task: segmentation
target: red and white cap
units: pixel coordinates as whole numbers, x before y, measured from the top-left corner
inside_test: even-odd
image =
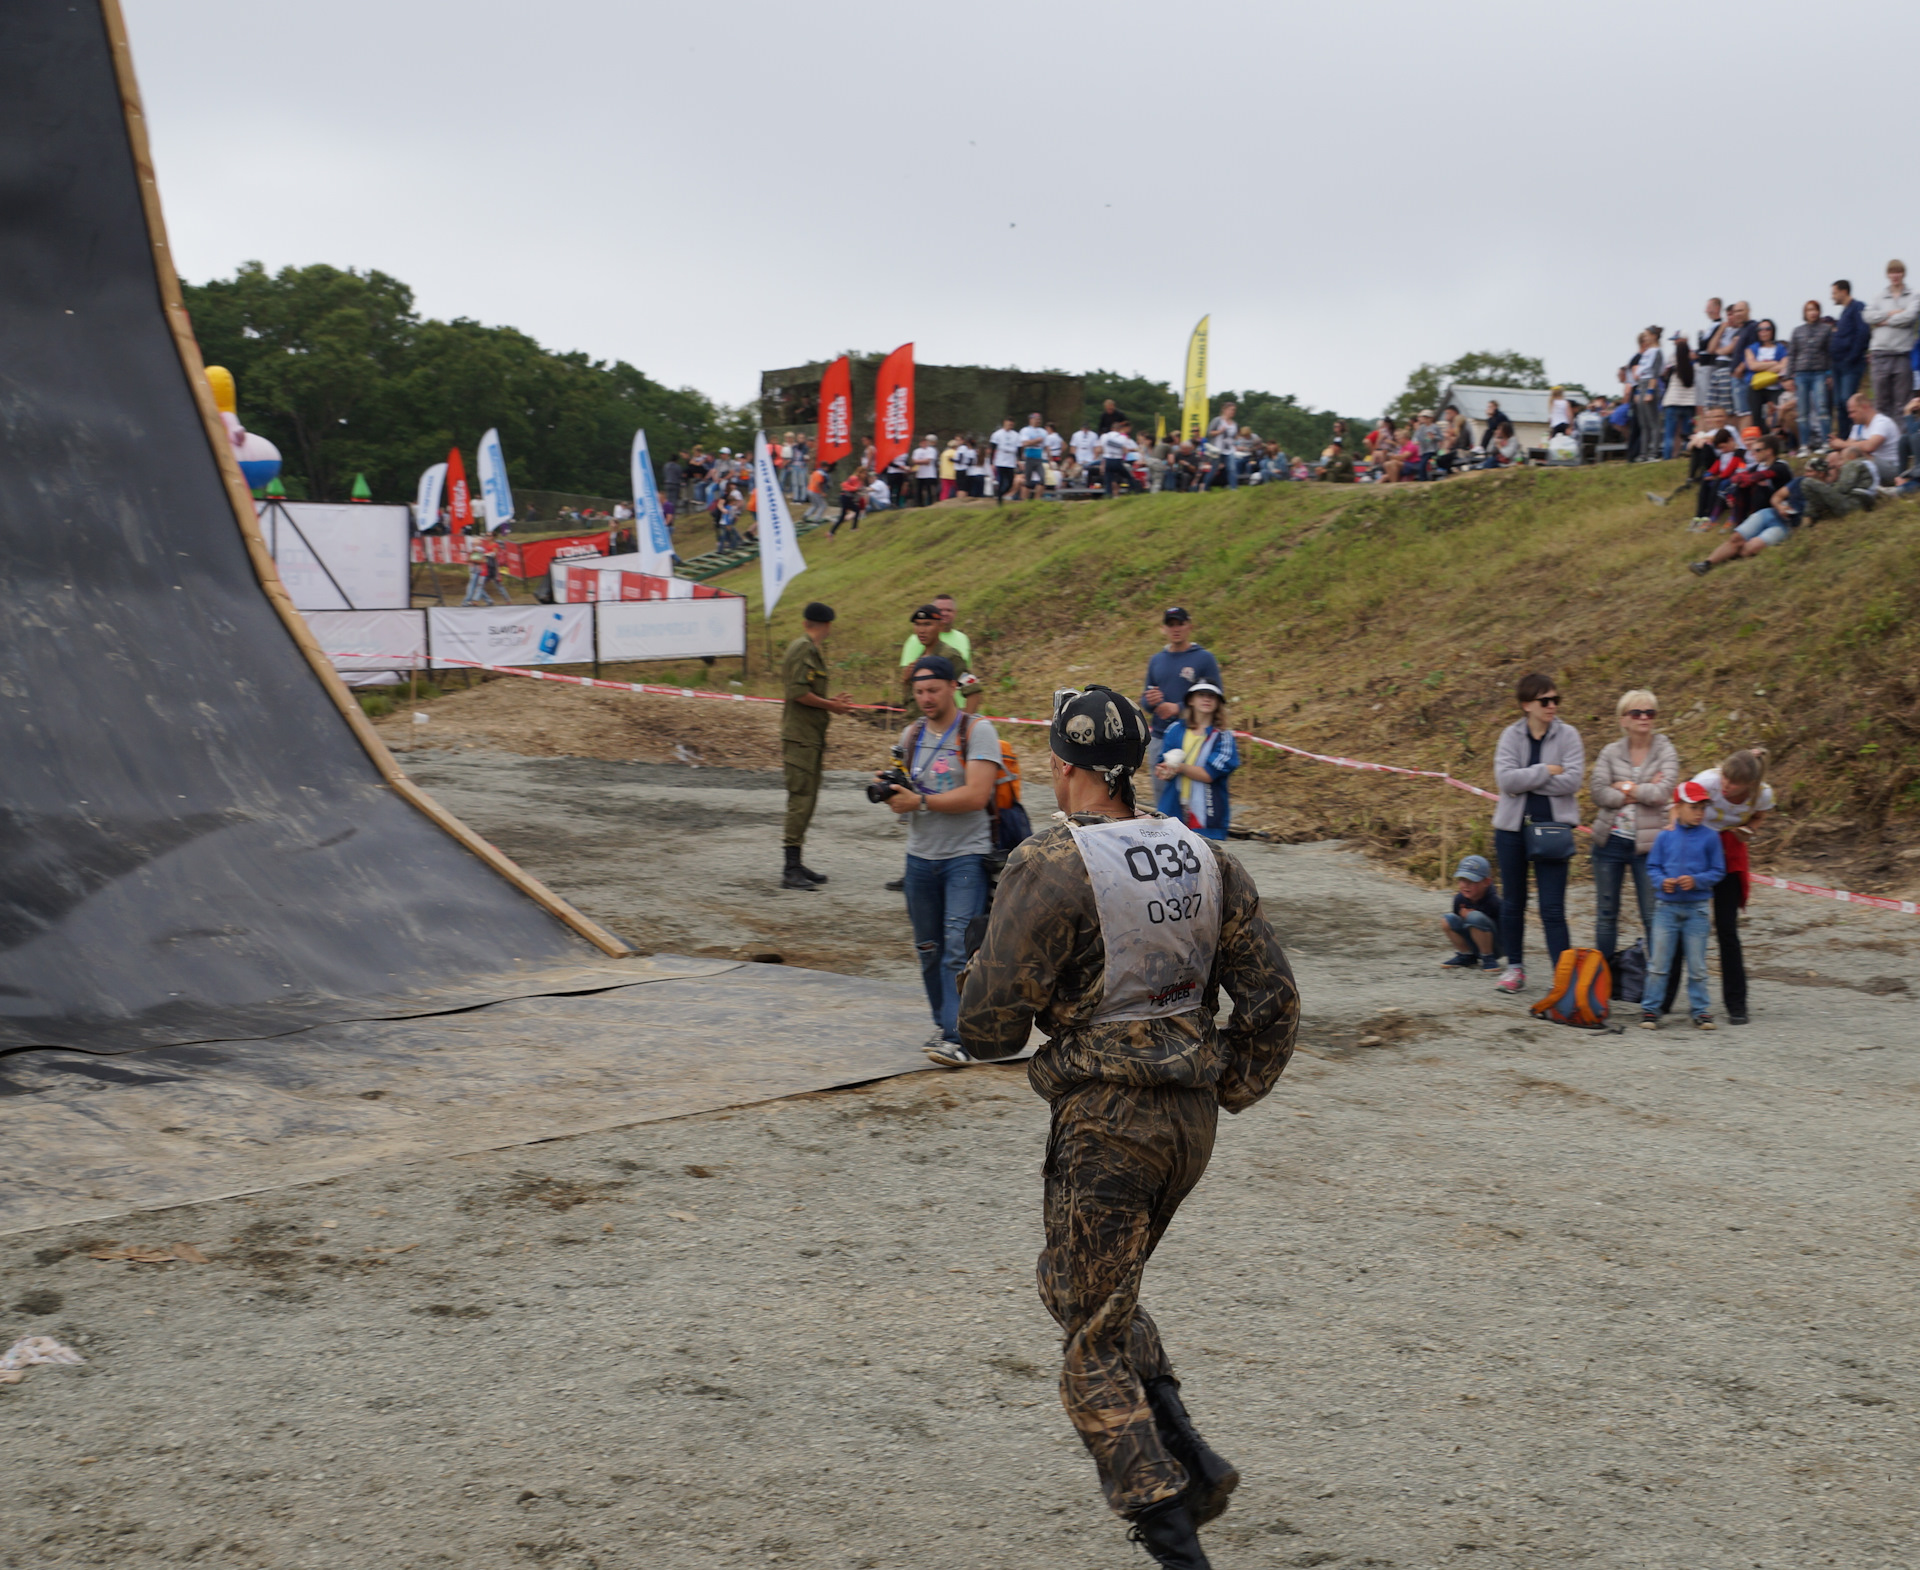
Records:
[[[1711,793],[1707,788],[1696,781],[1689,780],[1676,787],[1674,797],[1675,803],[1707,804],[1711,799]]]

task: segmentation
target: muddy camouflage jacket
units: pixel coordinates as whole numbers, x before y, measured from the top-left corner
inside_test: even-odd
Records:
[[[967,1051],[983,1059],[1005,1059],[1023,1050],[1035,1020],[1049,1039],[1029,1065],[1034,1090],[1051,1102],[1086,1080],[1213,1088],[1222,1107],[1237,1114],[1271,1091],[1293,1052],[1299,1010],[1297,989],[1281,945],[1264,917],[1252,878],[1233,857],[1215,848],[1222,881],[1222,915],[1219,942],[1201,1009],[1164,1018],[1091,1024],[1104,989],[1105,951],[1092,888],[1082,856],[1065,824],[1038,832],[1010,854],[998,886],[987,935],[965,978],[958,1028]],[[1222,988],[1234,1002],[1232,1018],[1222,1031],[1214,1020]],[[1072,820],[1085,825],[1104,820],[1086,815]]]

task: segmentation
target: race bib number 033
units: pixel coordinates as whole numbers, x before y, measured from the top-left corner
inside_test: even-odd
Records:
[[[1164,1017],[1200,1007],[1217,946],[1220,920],[1220,873],[1210,846],[1175,820],[1155,817],[1088,827],[1073,826],[1072,832],[1087,868],[1099,915],[1106,954],[1105,988],[1094,1015],[1096,1021]]]

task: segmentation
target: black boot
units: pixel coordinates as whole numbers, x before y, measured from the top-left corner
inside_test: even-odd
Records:
[[[816,885],[824,885],[829,881],[828,876],[814,871],[801,862],[799,869],[802,875]]]
[[[1176,1570],[1211,1570],[1210,1563],[1200,1545],[1193,1521],[1182,1499],[1174,1499],[1149,1508],[1135,1516],[1129,1534],[1130,1539],[1143,1547],[1157,1564]]]
[[[815,879],[802,866],[800,860],[800,846],[788,846],[784,847],[785,863],[781,884],[782,888],[815,891],[817,885]]]
[[[1144,1388],[1163,1444],[1188,1473],[1189,1485],[1183,1500],[1196,1524],[1204,1524],[1223,1514],[1240,1479],[1236,1468],[1212,1449],[1197,1432],[1180,1397],[1178,1382],[1170,1376],[1144,1382]]]

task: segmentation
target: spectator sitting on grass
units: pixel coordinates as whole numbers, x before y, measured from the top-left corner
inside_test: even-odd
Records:
[[[1747,482],[1747,492],[1757,501],[1764,497],[1766,501],[1735,526],[1733,533],[1706,558],[1689,564],[1691,572],[1702,576],[1724,562],[1755,556],[1763,549],[1786,542],[1801,519],[1802,502],[1793,492],[1795,481],[1788,466],[1779,459],[1779,439],[1763,435],[1750,444],[1751,465],[1736,477],[1736,483]]]
[[[1841,517],[1872,506],[1877,498],[1875,471],[1868,459],[1856,458],[1837,463],[1833,454],[1818,454],[1808,462],[1807,470],[1790,488],[1792,499],[1800,505],[1801,520],[1809,526],[1827,518]]]
[[[1872,398],[1857,393],[1850,399],[1847,408],[1854,421],[1849,438],[1838,446],[1834,458],[1843,465],[1852,460],[1865,460],[1873,466],[1878,484],[1890,484],[1899,470],[1900,428],[1891,417],[1878,411]]]
[[[1903,450],[1906,466],[1897,477],[1901,482],[1896,489],[1901,497],[1910,497],[1920,491],[1920,395],[1908,401],[1903,424]]]
[[[1501,918],[1501,899],[1494,890],[1491,866],[1483,855],[1465,855],[1454,873],[1455,889],[1450,912],[1442,919],[1455,953],[1442,963],[1442,968],[1501,970],[1501,959],[1494,951]]]
[[[1337,439],[1332,441],[1322,454],[1323,480],[1335,483],[1355,483],[1356,479],[1354,460],[1345,453],[1343,443]]]

